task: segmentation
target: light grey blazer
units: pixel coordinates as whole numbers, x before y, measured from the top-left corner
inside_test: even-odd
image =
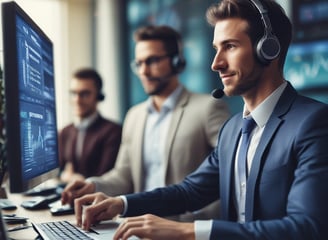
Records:
[[[192,93],[184,89],[180,97],[174,110],[167,138],[166,149],[166,158],[165,167],[166,171],[165,180],[166,185],[177,183],[183,180],[184,177],[195,170],[203,161],[207,155],[211,152],[216,144],[219,129],[229,116],[229,112],[226,104],[221,100],[214,99],[210,94],[200,94]],[[142,191],[143,177],[143,166],[142,151],[143,137],[147,115],[147,102],[142,102],[129,110],[126,116],[123,126],[122,140],[116,163],[114,168],[100,177],[92,177],[87,180],[96,183],[96,191],[101,191],[110,196],[114,196]],[[201,219],[213,218],[219,215],[218,202],[205,211],[201,211],[196,213],[188,213],[183,216],[171,218],[176,220],[191,221],[196,218]]]

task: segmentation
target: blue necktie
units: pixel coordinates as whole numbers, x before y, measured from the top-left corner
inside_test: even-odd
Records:
[[[256,125],[256,122],[251,118],[248,119],[246,118],[243,119],[242,134],[242,140],[239,151],[238,160],[238,170],[239,178],[241,183],[245,183],[247,178],[247,152],[250,142],[250,135],[252,131]]]
[[[241,222],[245,222],[245,208],[246,192],[247,168],[247,152],[250,142],[250,135],[253,129],[256,125],[255,121],[251,118],[247,119],[243,119],[242,133],[242,137],[237,161],[238,167],[238,171],[239,187],[236,189],[237,193],[237,201],[239,220]]]

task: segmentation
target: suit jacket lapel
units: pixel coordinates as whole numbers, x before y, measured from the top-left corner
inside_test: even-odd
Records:
[[[76,163],[77,159],[76,158],[76,153],[77,137],[78,131],[73,125],[70,131],[70,135],[69,133],[68,138],[70,138],[67,142],[70,146],[66,147],[67,155],[73,164]]]
[[[283,121],[282,116],[286,114],[288,111],[297,94],[293,87],[288,83],[288,84],[282,95],[279,100],[275,108],[266,125],[258,146],[255,153],[252,163],[252,165],[247,183],[246,203],[245,214],[245,220],[249,221],[253,220],[254,206],[254,201],[256,184],[262,163],[266,159],[263,159],[264,152],[272,138],[274,134],[280,125]]]
[[[169,130],[168,131],[165,149],[166,156],[166,160],[164,164],[165,169],[165,173],[167,171],[168,161],[169,163],[171,149],[174,142],[175,136],[183,115],[185,105],[187,104],[191,93],[189,92],[184,88],[175,107],[174,111],[173,109],[172,117]]]
[[[257,178],[259,173],[263,155],[265,150],[273,135],[279,126],[282,120],[278,118],[274,117],[275,118],[270,118],[269,122],[267,123],[264,131],[261,138],[258,146],[255,153],[252,163],[252,165],[247,183],[246,203],[245,214],[245,221],[249,221],[254,218],[253,217],[254,207],[254,198]]]
[[[240,113],[240,117],[234,119],[240,119],[236,124],[236,128],[230,129],[229,128],[230,132],[226,135],[225,139],[229,138],[228,150],[224,152],[224,156],[218,160],[222,161],[222,159],[232,159],[226,164],[220,164],[220,173],[226,177],[222,177],[220,181],[220,188],[222,193],[228,193],[226,194],[221,194],[221,209],[222,219],[229,220],[235,220],[236,215],[235,208],[235,198],[234,193],[235,195],[234,176],[235,171],[234,168],[235,160],[235,156],[237,149],[239,139],[241,134],[242,120],[242,116]],[[230,146],[235,146],[235,148],[231,148]],[[240,129],[240,131],[236,131],[236,129]]]
[[[143,182],[143,160],[142,162],[143,157],[142,152],[143,154],[143,143],[145,126],[147,118],[147,105],[148,104],[144,103],[138,114],[138,117],[135,118],[136,122],[135,125],[134,134],[133,138],[137,140],[133,141],[134,144],[131,147],[133,148],[131,152],[135,153],[134,158],[133,156],[133,161],[130,162],[132,166],[132,174],[135,179],[135,191],[138,192],[142,190]]]

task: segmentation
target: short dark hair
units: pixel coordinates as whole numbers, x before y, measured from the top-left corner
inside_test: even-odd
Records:
[[[91,79],[93,80],[98,91],[98,93],[101,93],[102,88],[103,84],[102,78],[101,77],[97,71],[91,68],[80,68],[82,69],[78,69],[75,73],[74,71],[73,77],[79,79]]]
[[[258,41],[264,34],[264,27],[261,19],[261,15],[258,10],[250,0],[223,0],[218,3],[209,7],[206,13],[206,17],[208,22],[213,26],[220,20],[231,18],[240,18],[245,20],[248,22],[249,28],[247,32],[252,42],[254,47]],[[283,69],[287,53],[292,37],[292,25],[290,21],[282,7],[277,3],[273,0],[261,0],[262,5],[266,8],[272,26],[272,30],[280,42],[281,48],[279,59],[279,67]]]
[[[164,47],[166,51],[169,55],[176,55],[176,54],[180,55],[180,48],[181,40],[181,36],[177,31],[172,28],[168,26],[163,25],[161,26],[153,26],[152,25],[148,26],[142,27],[136,30],[134,34],[134,41],[136,42],[148,40],[158,40],[163,42]]]

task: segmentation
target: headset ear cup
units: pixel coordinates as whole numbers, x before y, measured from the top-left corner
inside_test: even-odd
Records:
[[[264,65],[268,65],[270,62],[278,57],[280,52],[280,45],[279,41],[275,35],[271,34],[270,35],[266,35],[261,38],[257,44],[256,49],[256,54],[260,62],[264,64]]]
[[[250,0],[250,1],[258,11],[260,13],[262,22],[264,27],[264,34],[261,39],[257,42],[255,51],[258,59],[262,64],[266,65],[270,64],[270,62],[278,57],[280,53],[280,44],[278,38],[273,34],[270,19],[268,13],[268,12],[259,0]]]
[[[105,98],[104,94],[100,92],[97,97],[98,102],[99,101],[103,101]]]
[[[183,71],[185,67],[186,63],[185,59],[178,55],[176,55],[172,57],[171,62],[172,68],[174,72],[175,73],[179,73]]]

